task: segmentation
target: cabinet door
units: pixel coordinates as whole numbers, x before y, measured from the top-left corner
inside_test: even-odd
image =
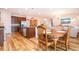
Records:
[[[11,24],[18,24],[19,23],[17,19],[17,17],[13,16],[11,18]]]
[[[35,37],[35,28],[30,28],[29,31],[29,36],[31,37]]]
[[[26,35],[27,39],[29,37],[28,33],[29,35],[29,31],[27,26],[26,31]]]
[[[27,38],[30,38],[35,37],[35,28],[28,27],[27,29],[26,27],[26,34]]]
[[[0,46],[2,47],[4,43],[4,30],[2,29],[0,29]]]
[[[22,17],[12,16],[11,19],[11,24],[20,24],[21,22],[22,21],[26,21],[26,17]]]
[[[24,17],[17,17],[18,24],[19,23],[21,23],[21,21],[26,21],[26,18]]]

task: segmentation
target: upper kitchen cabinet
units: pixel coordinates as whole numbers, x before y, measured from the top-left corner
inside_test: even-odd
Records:
[[[19,23],[21,23],[21,21],[26,21],[26,17],[17,17],[18,24]]]
[[[21,27],[21,23],[22,21],[26,21],[26,17],[22,17],[12,16],[11,19],[11,31],[14,32],[20,32]]]
[[[15,24],[21,23],[21,21],[26,21],[26,17],[22,17],[12,16],[11,19],[12,17],[12,22],[10,23]]]

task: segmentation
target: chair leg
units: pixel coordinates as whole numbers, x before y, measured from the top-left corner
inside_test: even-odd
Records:
[[[66,47],[66,51],[68,51],[69,45],[67,44],[64,46]]]
[[[46,44],[46,51],[48,51],[48,46]]]
[[[57,41],[55,39],[54,44],[54,49],[56,52],[56,47]]]
[[[68,47],[70,50],[70,41],[68,41]]]
[[[66,44],[66,50],[67,52],[70,47],[70,42],[69,40]]]
[[[66,50],[65,51],[69,50],[68,49],[66,45]]]

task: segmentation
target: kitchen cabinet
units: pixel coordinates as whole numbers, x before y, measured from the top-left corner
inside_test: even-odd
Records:
[[[21,21],[26,21],[26,17],[23,17],[11,16],[11,32],[20,32],[21,30],[20,31],[21,25]]]
[[[23,35],[25,37],[30,38],[35,37],[35,27],[25,27],[27,28],[22,28],[20,29],[21,35]]]
[[[0,27],[0,47],[3,47],[4,43],[4,28],[2,27]]]
[[[29,38],[35,37],[35,27],[27,27],[26,30],[26,37]]]

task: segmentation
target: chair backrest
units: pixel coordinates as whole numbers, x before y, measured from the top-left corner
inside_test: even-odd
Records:
[[[56,29],[51,29],[52,34],[56,33]]]
[[[59,25],[58,27],[57,25],[57,29],[62,30],[64,30],[64,26],[63,25]]]
[[[42,38],[47,36],[46,33],[46,28],[42,27],[43,26],[38,26],[37,28],[38,34],[38,38],[42,40],[43,39],[45,38]]]

